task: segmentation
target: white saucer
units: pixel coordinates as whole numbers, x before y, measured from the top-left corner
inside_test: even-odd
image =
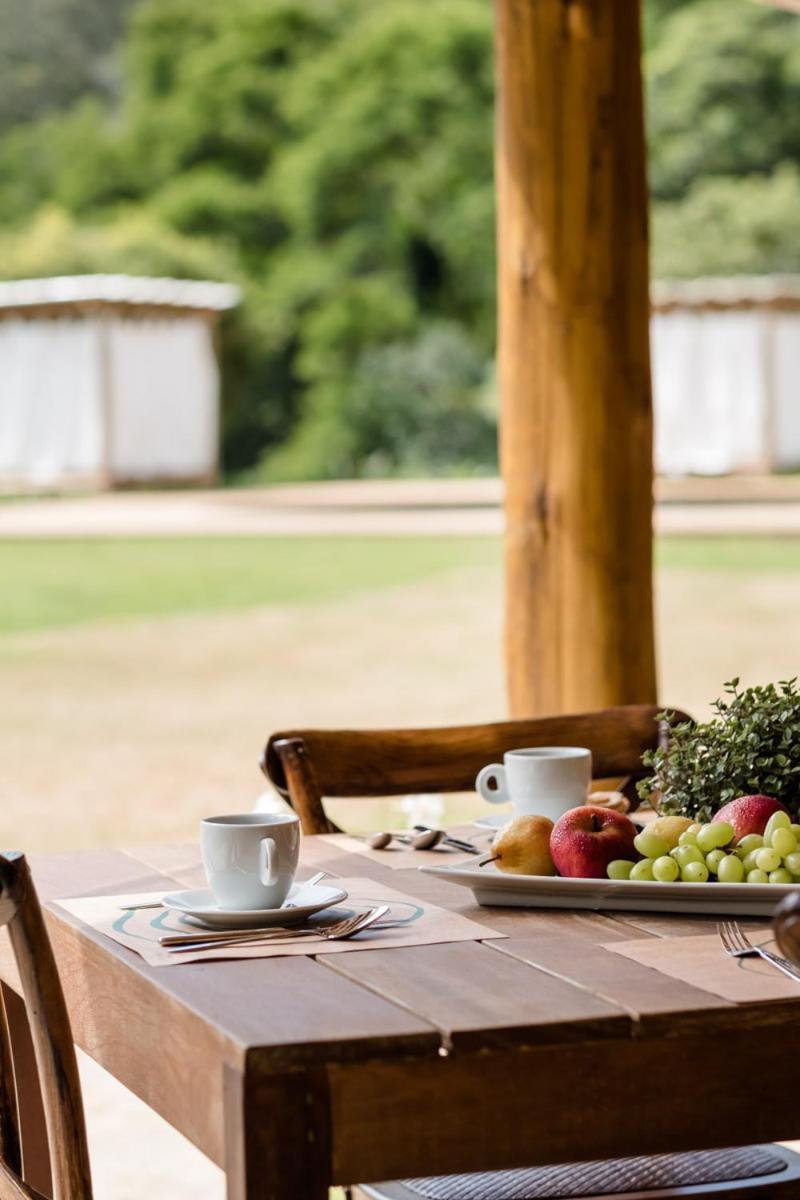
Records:
[[[209,927],[231,929],[237,928],[283,926],[301,922],[317,912],[340,903],[347,898],[347,892],[338,887],[322,883],[310,885],[299,882],[293,885],[283,907],[275,909],[257,909],[237,910],[221,909],[214,900],[211,889],[198,889],[175,892],[164,896],[162,902],[165,908],[181,913],[191,920]]]
[[[491,813],[475,817],[472,822],[476,827],[493,830],[498,830],[503,828],[513,820],[513,812],[507,811],[497,813]]]

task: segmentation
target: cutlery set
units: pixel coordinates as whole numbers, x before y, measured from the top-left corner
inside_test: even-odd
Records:
[[[347,940],[379,922],[389,911],[389,905],[384,904],[361,912],[327,926],[304,926],[275,929],[275,927],[242,931],[207,931],[195,933],[162,935],[159,939],[160,945],[172,953],[178,954],[202,950],[267,944],[310,937],[326,940]]]

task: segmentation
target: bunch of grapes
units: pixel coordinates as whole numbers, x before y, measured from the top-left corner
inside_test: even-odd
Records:
[[[792,824],[787,812],[778,811],[771,816],[762,835],[750,833],[736,843],[734,827],[725,822],[691,826],[680,835],[677,846],[671,849],[665,839],[645,829],[635,837],[634,846],[643,857],[640,861],[614,860],[607,867],[608,877],[615,880],[703,883],[716,880],[722,883],[783,884],[800,883],[800,824]]]

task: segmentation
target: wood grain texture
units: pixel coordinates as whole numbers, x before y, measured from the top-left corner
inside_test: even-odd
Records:
[[[28,1186],[50,1199],[53,1195],[52,1176],[44,1107],[36,1063],[35,1052],[25,1005],[22,997],[4,984],[0,984],[5,1007],[13,1055],[14,1078],[22,1141],[22,1177]]]
[[[455,1050],[571,1041],[620,1036],[630,1031],[629,1015],[618,1005],[511,958],[494,953],[490,947],[476,942],[335,955],[323,960],[330,969],[427,1018],[441,1030],[444,1049]]]
[[[241,1074],[228,1066],[224,1072],[227,1200],[327,1200],[331,1176],[330,1153],[330,1118],[327,1079],[324,1071],[298,1072],[283,1076],[263,1075],[250,1063]]]
[[[10,1032],[3,990],[0,986],[0,1159],[15,1177],[21,1178],[22,1167],[20,1131],[14,1069],[12,1057]]]
[[[13,902],[15,911],[8,924],[12,950],[15,958],[28,1017],[43,1101],[55,1200],[92,1200],[91,1178],[81,1093],[71,1029],[54,957],[38,900],[24,856],[15,851],[0,856],[0,894]]]
[[[647,197],[640,56],[639,4],[572,0],[496,0],[496,66],[497,88],[495,159],[498,205],[498,360],[501,396],[501,466],[505,484],[506,666],[512,714],[529,716],[623,703],[653,702],[656,697],[652,588],[652,425],[649,340]]]
[[[757,1098],[733,1082],[733,1075],[721,1066],[729,1052],[730,1039],[723,1033],[682,1038],[609,1040],[473,1055],[457,1053],[407,1069],[402,1064],[332,1067],[329,1072],[333,1137],[332,1170],[334,1182],[386,1179],[694,1149],[791,1138],[800,1126],[800,1101],[783,1090],[759,1086]],[[765,1070],[780,1072],[785,1061],[786,1028],[777,1027],[741,1034],[735,1054],[755,1055]],[[689,1096],[677,1085],[664,1090],[641,1086],[643,1071],[649,1078],[692,1079]]]
[[[280,1073],[329,1059],[416,1053],[436,1055],[441,1037],[430,1023],[327,971],[313,959],[299,958],[187,964],[174,971],[149,967],[135,954],[97,933],[57,906],[47,912],[48,929],[57,957],[75,1039],[91,1056],[220,1165],[225,1161],[222,1067],[225,1063],[240,1070],[250,1049],[257,1051],[260,1070]],[[151,870],[129,854],[108,851],[33,859],[43,899],[82,893],[172,890],[175,883]],[[0,974],[12,987],[20,984],[0,945]],[[170,1039],[154,1039],[153,1029],[170,1028]],[[187,1098],[203,1095],[203,1104],[188,1103]]]
[[[327,833],[336,829],[324,812],[323,797],[355,797],[473,790],[476,773],[487,763],[500,760],[509,749],[532,746],[580,745],[592,749],[595,778],[642,775],[642,752],[655,747],[663,736],[658,720],[659,709],[652,705],[629,705],[604,710],[529,720],[444,728],[388,730],[292,730],[275,733],[268,739],[261,766],[271,783],[299,812],[305,833]],[[676,713],[677,720],[690,720],[684,713]]]

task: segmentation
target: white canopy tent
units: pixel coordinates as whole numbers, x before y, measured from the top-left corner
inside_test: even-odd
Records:
[[[227,284],[138,277],[97,275],[0,282],[0,488],[6,491],[155,482],[211,482],[217,474],[219,409],[219,375],[212,330],[220,312],[237,304],[239,289]]]
[[[655,463],[658,473],[674,475],[784,470],[800,467],[800,278],[775,276],[762,278],[703,279],[682,283],[662,283],[653,285],[651,331],[655,430]]]

